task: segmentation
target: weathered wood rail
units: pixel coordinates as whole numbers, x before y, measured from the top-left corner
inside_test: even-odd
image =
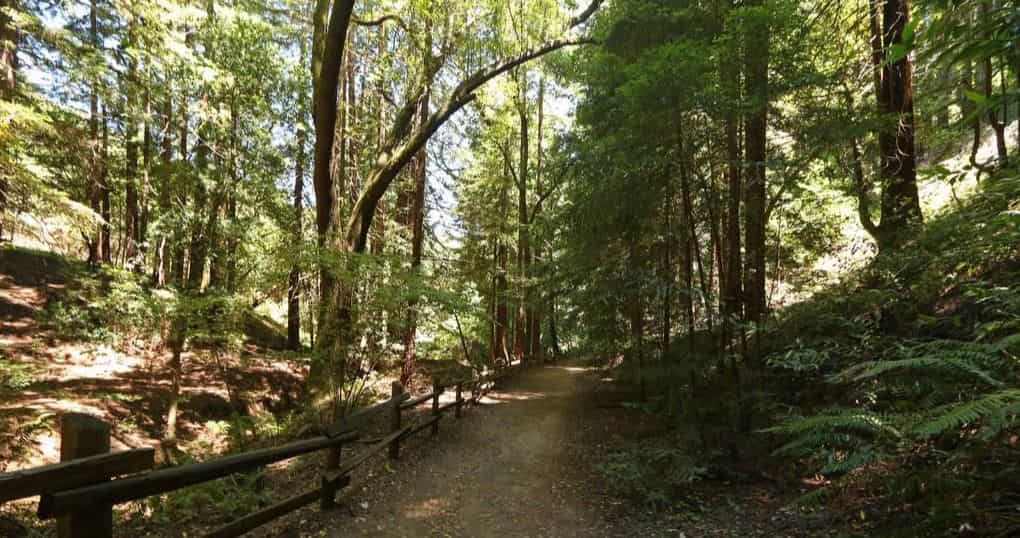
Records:
[[[337,493],[350,484],[350,474],[386,448],[391,459],[399,458],[402,440],[428,428],[435,435],[446,410],[454,409],[456,418],[460,418],[464,405],[477,403],[499,380],[523,365],[518,363],[497,372],[446,386],[434,384],[430,393],[413,397],[397,382],[392,383],[390,399],[340,418],[324,429],[322,434],[283,445],[220,457],[208,461],[154,470],[154,448],[144,448],[110,453],[110,427],[100,420],[87,415],[68,413],[61,417],[61,462],[36,468],[0,474],[0,503],[21,498],[40,496],[37,516],[42,520],[57,518],[58,536],[62,538],[107,538],[113,535],[113,506],[219,479],[305,454],[324,451],[326,456],[319,487],[288,498],[237,519],[205,535],[218,538],[239,536],[286,514],[319,500],[323,511],[335,507]],[[342,458],[344,447],[361,438],[362,424],[387,414],[389,418],[389,432],[346,460]],[[403,413],[431,401],[431,407],[427,414],[405,424]],[[440,396],[451,387],[455,392],[454,400],[440,405]],[[464,397],[464,389],[470,389],[469,397]]]

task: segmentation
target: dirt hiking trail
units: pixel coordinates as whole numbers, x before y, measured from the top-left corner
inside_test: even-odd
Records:
[[[601,498],[587,491],[584,473],[591,471],[578,465],[576,457],[582,446],[581,412],[584,394],[594,381],[589,370],[572,361],[523,370],[484,398],[481,406],[468,408],[460,422],[443,424],[449,429],[438,439],[407,449],[401,458],[416,461],[396,463],[399,469],[375,489],[379,498],[366,502],[363,495],[350,496],[351,510],[359,512],[352,524],[333,529],[329,536],[469,536],[590,537],[618,535],[600,515]],[[341,512],[340,520],[349,517]]]

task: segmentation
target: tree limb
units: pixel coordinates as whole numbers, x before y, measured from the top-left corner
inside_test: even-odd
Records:
[[[513,180],[515,185],[517,185],[519,189],[521,185],[521,181],[518,176],[511,157],[508,150],[505,145],[501,143],[497,143],[497,147],[498,146],[504,158],[505,163],[509,169]]]
[[[568,25],[568,29],[571,29],[584,23],[598,10],[603,0],[593,0],[585,10],[577,16],[571,19]]]
[[[402,18],[394,14],[386,14],[374,19],[367,20],[358,18],[352,18],[352,22],[358,26],[373,27],[379,26],[387,22],[392,22],[405,31],[405,32],[410,33],[409,27]]]
[[[590,38],[566,39],[560,38],[524,51],[515,56],[495,62],[475,72],[462,81],[428,119],[413,130],[406,141],[394,149],[392,153],[378,162],[370,174],[368,184],[356,202],[347,225],[346,238],[349,248],[354,252],[364,252],[367,242],[368,232],[378,203],[394,179],[428,140],[450,117],[476,98],[475,91],[492,79],[524,63],[565,47],[595,43]]]
[[[555,183],[547,190],[539,195],[539,197],[534,207],[533,207],[531,216],[529,219],[529,224],[534,222],[541,209],[543,202],[561,186],[563,182],[563,178],[568,170],[568,168],[564,167]]]

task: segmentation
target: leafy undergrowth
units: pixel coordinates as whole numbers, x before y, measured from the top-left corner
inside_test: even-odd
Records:
[[[865,520],[846,520],[842,514],[819,506],[798,506],[792,502],[807,489],[805,485],[784,483],[769,477],[776,469],[759,469],[748,461],[738,461],[724,451],[712,450],[698,439],[697,425],[662,413],[650,391],[644,403],[627,381],[628,371],[601,363],[605,383],[600,384],[587,399],[583,422],[587,437],[582,457],[583,464],[594,471],[593,488],[616,500],[609,503],[607,518],[630,530],[628,535],[706,538],[852,536],[869,523]]]
[[[773,455],[817,472],[825,485],[800,500],[840,506],[849,511],[878,511],[881,531],[894,535],[909,526],[908,535],[1012,535],[1020,530],[1020,520],[1014,508],[1020,497],[1016,479],[1020,472],[1017,413],[1020,409],[1020,246],[1020,174],[1009,169],[987,180],[973,197],[929,221],[920,237],[906,248],[879,256],[868,268],[839,287],[784,311],[766,334],[768,394],[775,399],[773,421],[760,434],[779,445]]]
[[[790,510],[820,507],[837,512],[830,527],[877,536],[1005,536],[1020,533],[1020,480],[1020,201],[1020,172],[1007,169],[986,180],[974,195],[928,220],[920,236],[904,248],[877,256],[866,268],[850,274],[838,285],[781,311],[763,332],[747,334],[761,343],[762,367],[734,369],[740,357],[711,352],[711,338],[705,334],[675,343],[673,353],[640,369],[622,368],[620,374],[635,390],[632,406],[664,418],[670,426],[656,438],[635,441],[622,448],[601,467],[630,496],[660,511],[693,504],[684,494],[690,483],[738,479],[778,484],[791,496]]]

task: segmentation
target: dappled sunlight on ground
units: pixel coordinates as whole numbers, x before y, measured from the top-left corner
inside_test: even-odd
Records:
[[[427,519],[442,515],[450,509],[450,503],[449,499],[443,498],[431,498],[423,501],[412,503],[403,513],[405,517],[413,519]]]
[[[482,403],[487,403],[498,404],[516,401],[532,400],[544,398],[548,396],[545,392],[528,392],[524,391],[504,392],[498,390],[489,393],[482,399]]]
[[[63,341],[31,320],[13,322],[0,318],[0,339],[12,340],[11,334],[21,331],[21,324],[28,324],[30,330],[13,345],[1,346],[5,360],[26,370],[26,384],[21,390],[0,392],[0,471],[10,471],[59,461],[59,436],[57,425],[61,414],[71,412],[89,413],[111,423],[113,450],[160,445],[171,394],[171,386],[166,368],[168,354],[146,349],[126,354],[107,345]],[[236,414],[249,415],[267,414],[289,408],[301,389],[303,376],[300,368],[287,361],[249,357],[224,356],[212,361],[204,352],[190,352],[182,356],[185,368],[182,388],[178,446],[186,452],[207,453],[227,450],[231,437],[229,419]]]
[[[553,368],[560,369],[573,373],[583,373],[587,372],[592,371],[592,368],[587,367],[569,366],[549,366],[549,368]]]

